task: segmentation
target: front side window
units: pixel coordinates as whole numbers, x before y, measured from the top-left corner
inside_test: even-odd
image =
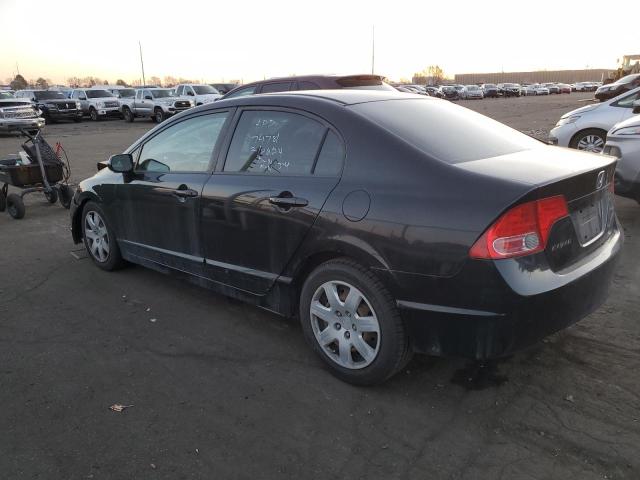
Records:
[[[197,85],[192,87],[198,95],[216,94],[220,93],[214,88],[209,85]]]
[[[187,119],[171,126],[151,139],[143,145],[136,170],[140,172],[157,172],[168,173],[191,172],[205,172],[209,170],[209,165],[212,153],[228,114],[227,112],[219,112]]]
[[[234,98],[252,95],[253,94],[255,93],[255,86],[251,86],[253,87],[249,87],[241,89],[240,89],[226,96],[225,98]]]
[[[640,98],[640,91],[638,91],[621,99],[621,100],[617,101],[614,105],[615,106],[626,108],[633,108],[633,103]]]
[[[289,112],[271,111],[244,111],[235,130],[224,167],[224,172],[241,172],[272,175],[302,175],[311,173],[322,141],[327,129],[322,124],[305,116]]]

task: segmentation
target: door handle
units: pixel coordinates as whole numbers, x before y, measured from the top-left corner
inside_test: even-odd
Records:
[[[297,197],[291,196],[290,192],[282,192],[279,196],[273,197],[269,197],[269,202],[274,205],[278,206],[282,208],[303,207],[307,206],[309,202],[306,199]]]
[[[185,200],[187,198],[197,197],[199,193],[195,190],[187,188],[177,188],[179,189],[172,190],[172,194],[181,200]]]

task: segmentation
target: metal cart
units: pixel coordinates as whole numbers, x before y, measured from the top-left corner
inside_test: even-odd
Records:
[[[69,208],[72,200],[73,190],[68,184],[69,173],[68,160],[64,163],[39,132],[32,136],[23,129],[22,134],[29,138],[22,146],[27,155],[25,158],[13,158],[0,160],[0,212],[6,210],[15,219],[22,219],[25,215],[24,195],[36,192],[42,192],[49,203],[54,203],[59,200],[63,207]],[[8,193],[9,185],[22,189],[19,193]]]

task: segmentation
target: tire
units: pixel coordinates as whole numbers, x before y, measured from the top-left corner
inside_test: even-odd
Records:
[[[99,120],[99,116],[97,111],[95,108],[91,107],[89,111],[89,114],[92,121],[97,121]]]
[[[570,148],[597,153],[601,152],[606,142],[606,131],[599,129],[586,129],[577,133],[571,140],[569,144]]]
[[[158,123],[158,124],[163,122],[166,118],[164,113],[162,109],[160,108],[156,108],[154,112],[154,114],[155,122]]]
[[[56,189],[52,188],[53,189],[49,192],[44,191],[44,195],[47,200],[50,204],[55,204],[58,200],[58,193]]]
[[[126,264],[122,258],[116,240],[115,233],[101,207],[93,201],[89,201],[85,205],[82,212],[81,222],[83,241],[88,254],[96,266],[104,270],[109,271],[120,269]]]
[[[80,123],[82,120],[82,118],[80,117],[75,117],[74,119],[73,117],[73,122],[76,123]]]
[[[303,332],[306,339],[334,376],[346,382],[356,385],[372,385],[381,383],[395,374],[407,364],[412,354],[406,329],[394,300],[382,283],[371,271],[348,259],[337,259],[325,263],[316,268],[306,279],[300,295],[299,314]],[[327,291],[338,293],[329,304]],[[311,313],[312,305],[315,312],[321,312],[322,317]],[[353,302],[349,300],[351,294],[358,301]]]
[[[0,212],[4,212],[6,210],[6,206],[7,200],[4,194],[0,188]]]
[[[8,212],[14,219],[20,219],[24,218],[26,212],[24,203],[22,198],[18,194],[13,193],[8,195],[6,203]]]
[[[123,110],[123,116],[125,121],[129,123],[131,123],[134,121],[135,117],[133,114],[133,112],[127,107],[126,106]]]
[[[60,183],[58,195],[60,204],[66,209],[70,208],[74,193],[72,188],[67,185],[61,184]]]

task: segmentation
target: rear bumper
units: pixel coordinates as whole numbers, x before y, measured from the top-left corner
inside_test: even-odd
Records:
[[[621,230],[617,230],[606,242],[571,271],[557,274],[549,269],[525,271],[520,263],[512,261],[487,262],[473,261],[472,266],[454,277],[433,283],[430,287],[444,290],[441,294],[457,304],[466,300],[465,308],[428,304],[402,300],[397,302],[416,351],[433,355],[463,357],[481,360],[505,356],[534,344],[551,334],[570,326],[595,310],[605,301],[616,267],[623,240]],[[415,275],[410,275],[414,279],[404,278],[415,286],[419,284]],[[469,308],[469,304],[479,306]]]

